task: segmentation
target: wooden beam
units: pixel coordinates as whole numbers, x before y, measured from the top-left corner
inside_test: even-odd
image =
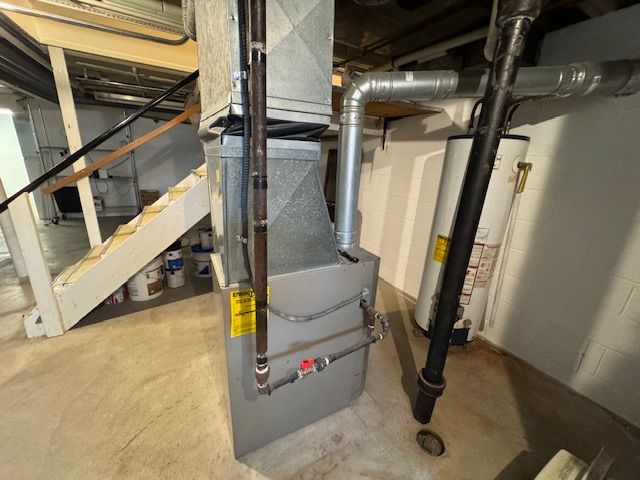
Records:
[[[57,47],[49,46],[49,55],[52,67],[61,112],[68,145],[70,151],[77,151],[82,145],[80,133],[70,81],[63,49]],[[84,179],[77,184],[85,225],[91,247],[102,244],[101,236],[90,183],[88,179]],[[72,164],[75,172],[86,166],[84,156]]]
[[[46,336],[48,337],[60,335],[64,333],[63,323],[60,306],[52,284],[50,272],[43,251],[29,199],[29,194],[24,193],[9,205],[9,213],[14,226],[25,263],[33,293],[37,303]]]
[[[197,103],[186,109],[186,110],[157,128],[143,135],[138,138],[101,158],[95,162],[78,170],[72,174],[45,187],[42,191],[48,195],[67,185],[90,175],[95,171],[102,168],[125,154],[137,148],[173,128],[187,119],[192,115],[200,111],[200,103]]]
[[[441,111],[417,106],[408,103],[394,102],[369,102],[365,108],[365,115],[370,116],[384,118],[397,118],[420,115],[433,115]],[[342,103],[342,93],[334,90],[332,93],[332,110],[339,113]]]

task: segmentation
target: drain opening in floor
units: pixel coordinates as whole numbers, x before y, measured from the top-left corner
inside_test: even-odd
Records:
[[[441,437],[437,434],[429,430],[423,429],[418,432],[416,436],[416,440],[419,446],[427,453],[432,456],[439,456],[443,454],[445,450],[444,442]]]

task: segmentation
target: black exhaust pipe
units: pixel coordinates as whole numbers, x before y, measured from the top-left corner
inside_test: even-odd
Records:
[[[467,169],[454,226],[451,243],[445,267],[441,290],[425,367],[418,373],[418,393],[413,409],[414,419],[423,424],[428,423],[431,419],[436,400],[443,392],[446,384],[443,372],[453,328],[458,316],[459,300],[472,250],[500,139],[512,100],[513,87],[531,23],[539,14],[542,0],[508,0],[499,2],[496,23],[498,30],[498,42],[495,49],[479,120],[474,136]]]

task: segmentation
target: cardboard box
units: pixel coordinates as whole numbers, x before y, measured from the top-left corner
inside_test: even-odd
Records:
[[[147,206],[152,204],[160,198],[160,194],[158,190],[140,190],[140,199],[142,206]]]

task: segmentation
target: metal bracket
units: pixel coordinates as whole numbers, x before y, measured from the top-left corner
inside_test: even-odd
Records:
[[[248,78],[247,73],[244,69],[243,71],[237,71],[233,72],[233,79],[236,81],[243,80]]]

